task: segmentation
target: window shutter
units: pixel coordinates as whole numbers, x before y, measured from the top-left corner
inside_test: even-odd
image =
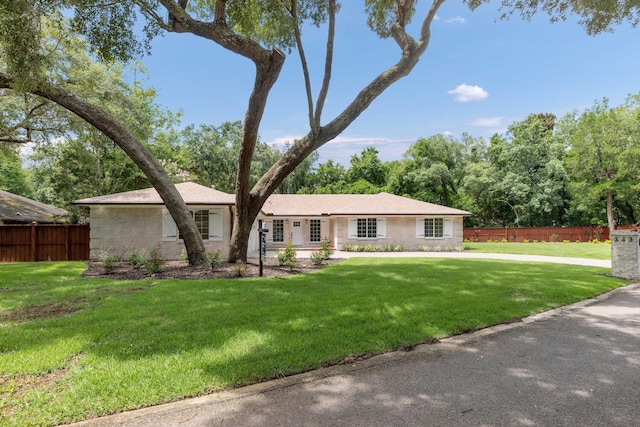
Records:
[[[325,237],[329,238],[329,221],[325,219],[322,219],[321,222],[321,228],[320,226],[321,232],[320,230],[321,235],[321,239]]]
[[[162,241],[173,241],[177,240],[177,228],[175,223],[171,215],[167,209],[162,209]]]
[[[450,218],[444,218],[443,223],[443,237],[448,238],[454,237],[453,236],[453,220]]]
[[[223,216],[221,210],[209,210],[209,240],[218,241],[223,241]]]
[[[424,218],[417,218],[416,221],[416,238],[425,238],[425,222]]]
[[[273,242],[273,225],[272,221],[268,221],[264,220],[262,221],[263,227],[269,230],[265,235],[265,239],[267,243]]]
[[[357,218],[349,218],[348,221],[348,238],[358,238],[357,229],[358,222]]]
[[[377,218],[376,223],[376,230],[377,234],[376,237],[379,238],[386,238],[386,219],[384,218]]]

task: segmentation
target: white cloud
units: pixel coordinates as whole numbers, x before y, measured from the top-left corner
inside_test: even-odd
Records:
[[[482,88],[476,85],[468,85],[464,83],[459,85],[454,89],[448,91],[448,94],[456,95],[455,100],[457,102],[462,102],[477,101],[485,99],[489,96],[488,92]]]
[[[496,127],[501,125],[504,117],[502,116],[499,116],[495,117],[487,117],[475,119],[468,123],[470,125],[482,127]]]
[[[459,16],[455,16],[454,18],[445,19],[443,22],[450,24],[463,24],[466,22],[465,18]]]

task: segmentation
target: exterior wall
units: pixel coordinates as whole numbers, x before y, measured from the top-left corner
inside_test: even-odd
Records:
[[[142,249],[149,249],[161,244],[162,255],[164,259],[171,260],[179,259],[184,248],[183,240],[167,241],[162,241],[162,206],[144,207],[115,207],[93,206],[90,212],[90,259],[97,259],[103,251],[112,250],[117,254],[122,252],[129,248]],[[223,206],[223,241],[211,241],[205,240],[205,247],[210,250],[221,250],[223,257],[227,255],[230,241],[231,217],[228,207]]]
[[[637,231],[620,230],[616,230],[611,233],[612,269],[612,276],[627,279],[640,279],[640,235]]]
[[[332,240],[336,249],[343,250],[345,244],[354,245],[366,245],[381,246],[386,245],[403,246],[405,251],[417,250],[419,246],[439,247],[443,249],[450,247],[452,248],[461,247],[463,243],[463,224],[462,217],[450,217],[453,221],[453,237],[449,238],[430,238],[416,237],[416,219],[419,217],[408,217],[396,216],[392,217],[384,217],[386,220],[386,238],[367,239],[348,238],[348,217],[333,218]]]

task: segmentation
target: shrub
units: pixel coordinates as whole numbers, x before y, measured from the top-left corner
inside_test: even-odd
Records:
[[[529,240],[527,239],[523,239],[523,243],[529,243]]]
[[[576,241],[575,239],[575,243],[581,243],[581,240],[577,239]]]
[[[604,243],[606,244],[610,244],[611,242],[611,240],[607,239],[606,239]]]
[[[285,248],[276,250],[277,257],[279,265],[288,267],[290,271],[298,264],[298,260],[296,258],[297,254],[297,250],[293,246],[292,240],[289,240],[286,245]]]
[[[331,246],[329,239],[327,237],[323,237],[320,244],[320,248],[312,251],[310,257],[313,263],[317,265],[321,265],[325,261],[331,257],[335,252],[335,251]]]
[[[127,262],[131,265],[137,268],[141,268],[145,265],[147,260],[146,255],[144,250],[138,251],[134,248],[128,249],[127,258]]]
[[[441,251],[441,247],[439,246],[434,246],[433,249],[435,252],[439,252]]]
[[[394,250],[396,252],[400,252],[404,251],[404,246],[402,245],[397,245]]]
[[[149,250],[148,256],[146,259],[144,264],[148,273],[153,274],[160,272],[161,266],[164,262],[162,258],[161,249],[159,245]]]
[[[188,260],[188,255],[186,249],[183,248],[179,257],[179,260],[185,262],[189,261]]]
[[[236,277],[242,277],[247,274],[246,273],[248,269],[248,268],[247,264],[241,261],[237,261],[234,265],[233,268],[236,275]]]
[[[561,242],[566,243],[570,243],[570,240],[564,240]]]
[[[508,243],[508,240],[506,239],[502,239],[502,241],[500,242],[504,243]]]
[[[595,237],[592,241],[592,243],[597,244],[601,242],[597,239]]]
[[[454,249],[458,252],[463,252],[464,250],[464,246],[459,246],[461,247],[457,247]]]
[[[428,246],[424,246],[420,245],[422,246],[418,246],[417,250],[423,252],[428,252],[430,248]]]
[[[452,247],[451,246],[447,246],[446,248],[446,252],[450,252],[452,251]]]
[[[348,252],[351,251],[352,251],[352,246],[349,244],[344,244],[343,246],[343,250]]]
[[[538,243],[538,240],[535,240],[534,238],[533,243]]]
[[[221,251],[219,250],[214,251],[206,250],[205,251],[205,258],[206,262],[210,267],[214,271],[220,263],[221,261]]]
[[[383,251],[386,252],[393,252],[395,248],[393,244],[384,244],[383,247]]]
[[[119,257],[115,255],[113,249],[108,249],[101,252],[99,256],[99,260],[103,263],[103,267],[106,273],[109,274],[115,271]]]
[[[558,241],[558,237],[560,237],[556,234],[552,234],[551,236],[551,240],[552,242],[556,242]]]

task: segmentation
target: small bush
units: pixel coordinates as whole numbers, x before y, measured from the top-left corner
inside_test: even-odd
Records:
[[[162,258],[161,250],[160,246],[154,246],[149,252],[144,264],[148,273],[151,274],[155,274],[160,272],[161,266],[164,262]]]
[[[439,252],[441,251],[441,247],[439,246],[434,246],[433,249],[435,252]]]
[[[559,237],[557,234],[552,234],[551,239],[552,242],[557,242]]]
[[[314,264],[319,265],[330,258],[335,252],[335,249],[332,247],[328,237],[323,237],[320,244],[320,248],[311,252],[311,259]]]
[[[422,246],[418,246],[417,250],[423,252],[428,252],[430,250],[429,246],[424,246],[420,245]]]
[[[364,249],[365,252],[378,252],[380,248],[378,246],[374,245],[366,245]]]
[[[242,277],[246,275],[248,268],[247,264],[241,261],[237,261],[234,265],[233,267],[236,277]]]
[[[581,243],[581,240],[577,239],[576,241],[575,239],[575,243]]]
[[[455,250],[458,252],[463,252],[464,250],[464,246],[458,246],[460,247],[456,247]]]
[[[147,260],[146,258],[146,254],[144,250],[138,251],[134,248],[128,249],[127,258],[127,262],[131,265],[137,268],[141,268],[145,265]]]
[[[117,267],[117,263],[121,259],[113,253],[115,252],[111,249],[109,249],[101,252],[99,256],[99,260],[103,263],[103,268],[107,274],[113,273]]]
[[[277,257],[279,265],[288,267],[290,271],[298,264],[298,260],[296,258],[297,254],[297,250],[293,246],[292,240],[289,240],[286,245],[285,248],[276,250]]]
[[[608,239],[603,243],[607,244],[611,244],[611,240]]]
[[[186,249],[183,248],[179,257],[179,260],[185,262],[189,261],[188,260],[188,255]]]
[[[348,252],[351,251],[352,251],[352,246],[349,244],[344,244],[343,246],[343,250]]]
[[[533,243],[538,243],[538,240],[535,240],[534,238]]]
[[[383,247],[383,251],[386,252],[393,252],[395,248],[393,244],[384,244]]]
[[[562,243],[570,243],[570,240],[563,240]]]
[[[592,241],[592,243],[597,244],[601,243],[600,242],[598,239],[594,238]]]
[[[452,247],[451,246],[447,246],[446,248],[446,252],[450,252],[452,251]]]
[[[523,239],[523,243],[529,243],[529,240],[527,239]]]
[[[221,261],[221,251],[219,250],[214,251],[206,250],[205,251],[205,258],[206,262],[210,267],[213,271],[217,268]]]
[[[502,239],[502,241],[500,242],[504,243],[508,243],[508,240],[506,239]]]
[[[404,246],[402,245],[397,245],[394,250],[396,252],[403,252],[404,250]]]

